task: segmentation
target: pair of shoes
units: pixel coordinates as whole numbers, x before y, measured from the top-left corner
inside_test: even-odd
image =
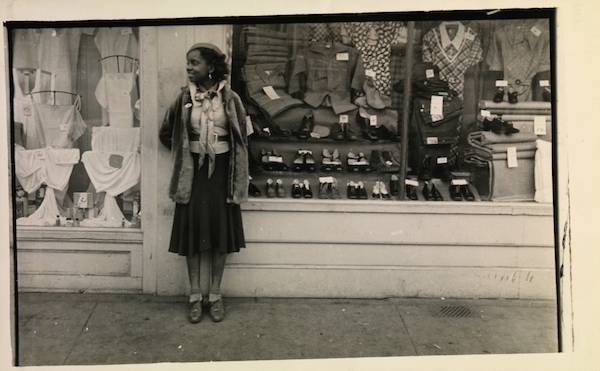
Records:
[[[498,103],[502,102],[504,98],[505,91],[504,87],[496,87],[496,89],[494,93],[493,102]]]
[[[352,129],[348,123],[334,123],[330,131],[329,137],[335,140],[339,140],[354,141],[358,139],[355,129]]]
[[[338,171],[342,171],[343,169],[342,161],[338,149],[334,149],[331,154],[328,149],[322,149],[321,166],[321,170],[327,172]]]
[[[422,193],[426,201],[443,201],[443,196],[442,198],[441,194],[433,183],[431,185],[431,190],[428,186],[428,184],[426,181],[425,184],[423,188]]]
[[[350,199],[368,199],[366,190],[362,181],[360,181],[356,183],[354,181],[350,181],[347,186],[347,198]]]
[[[261,196],[261,192],[256,185],[254,185],[251,181],[249,182],[248,191],[249,195],[253,197],[259,197]],[[250,180],[252,180],[252,177],[250,177]]]
[[[482,125],[484,131],[491,131],[496,134],[505,134],[509,135],[511,134],[518,133],[519,129],[514,128],[513,123],[505,121],[498,117],[491,118],[488,116],[483,120]]]
[[[298,128],[293,133],[300,139],[306,139],[310,137],[314,127],[314,118],[312,110],[308,110],[305,114]]]
[[[468,201],[474,201],[475,199],[474,195],[469,188],[468,185],[457,185],[451,184],[449,188],[451,198],[455,201],[462,201],[463,198]]]
[[[266,194],[268,198],[273,198],[277,197],[280,198],[284,198],[286,197],[286,193],[281,179],[277,179],[274,183],[272,179],[268,179],[266,185]]]
[[[217,301],[213,302],[210,303],[210,308],[209,315],[210,319],[214,322],[219,322],[223,320],[225,315],[224,307],[223,304],[222,299],[218,299]]]
[[[313,196],[312,190],[311,190],[309,181],[306,179],[301,183],[298,179],[294,179],[292,186],[292,191],[291,191],[293,199],[294,198],[312,198]]]
[[[203,301],[200,300],[189,303],[189,307],[188,320],[192,323],[196,323],[200,322],[203,317],[202,308],[202,302]]]
[[[283,157],[274,149],[271,151],[267,151],[263,148],[261,151],[261,160],[263,169],[269,171],[287,171],[288,167],[283,161]]]
[[[332,178],[332,182],[320,182],[318,191],[317,196],[321,199],[340,199],[341,195],[338,186],[337,180],[334,178]]]
[[[372,194],[372,198],[377,199],[390,199],[391,197],[384,183],[378,180],[377,180],[373,188]]]
[[[510,85],[508,89],[508,99],[509,103],[514,104],[518,103],[518,92]]]
[[[286,137],[292,135],[291,131],[282,129],[276,124],[268,119],[266,119],[264,125],[263,131],[264,131],[273,136],[277,136]]]
[[[400,162],[388,151],[372,150],[371,157],[371,166],[373,170],[382,173],[396,173],[400,171]]]
[[[363,152],[361,152],[357,155],[350,151],[347,155],[347,160],[348,170],[352,172],[370,172],[371,170],[369,161],[366,158]]]
[[[315,172],[315,162],[312,151],[304,149],[301,149],[297,151],[296,157],[293,162],[292,166],[292,170],[296,172],[306,171]]]
[[[366,95],[366,99],[369,106],[375,109],[383,109],[387,107],[390,107],[392,102],[390,97],[382,94],[378,91],[373,82],[372,78],[368,77],[363,85],[363,90]]]

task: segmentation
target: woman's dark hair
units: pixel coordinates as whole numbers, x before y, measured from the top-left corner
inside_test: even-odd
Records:
[[[225,54],[218,54],[215,50],[208,48],[201,47],[193,50],[198,50],[203,58],[206,60],[207,64],[214,66],[214,71],[212,74],[213,79],[218,82],[226,79],[226,77],[229,73],[229,67],[225,61]]]

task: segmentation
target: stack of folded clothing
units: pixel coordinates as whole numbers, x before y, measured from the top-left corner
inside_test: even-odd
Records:
[[[288,41],[287,32],[277,31],[262,27],[254,26],[248,26],[243,29],[246,35],[247,55],[246,64],[271,63],[287,63],[289,56]]]
[[[537,136],[533,133],[522,132],[509,135],[495,133],[487,131],[477,131],[469,134],[467,140],[470,147],[466,148],[464,161],[476,168],[485,169],[485,182],[474,182],[481,195],[488,195],[490,201],[534,201],[535,190],[534,169],[534,161],[537,147],[536,142]],[[508,153],[511,148],[516,150],[517,167],[508,167]]]
[[[495,116],[512,123],[514,127],[522,132],[535,132],[535,120],[543,118],[545,122],[545,133],[538,133],[537,139],[545,140],[551,143],[552,139],[551,102],[520,102],[513,104],[506,102],[497,103],[487,100],[483,100],[479,102],[479,109],[484,110],[489,112],[491,117]],[[478,118],[481,123],[484,119],[480,115]]]

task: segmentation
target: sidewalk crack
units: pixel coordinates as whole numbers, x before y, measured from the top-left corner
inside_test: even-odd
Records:
[[[419,354],[417,350],[417,348],[413,340],[409,330],[403,317],[397,305],[395,304],[393,305],[402,321],[403,325],[404,326],[407,333],[408,334],[416,356],[419,356]]]
[[[89,315],[82,327],[79,333],[72,346],[64,360],[63,365],[66,365],[69,358],[73,350],[77,344],[82,334],[87,326],[89,321],[95,310],[98,304],[98,302],[96,302]]]

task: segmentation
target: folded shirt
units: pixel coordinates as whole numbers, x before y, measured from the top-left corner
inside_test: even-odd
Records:
[[[281,31],[277,31],[258,27],[248,26],[244,28],[244,31],[247,35],[267,37],[270,38],[287,40],[288,37],[287,32]]]

